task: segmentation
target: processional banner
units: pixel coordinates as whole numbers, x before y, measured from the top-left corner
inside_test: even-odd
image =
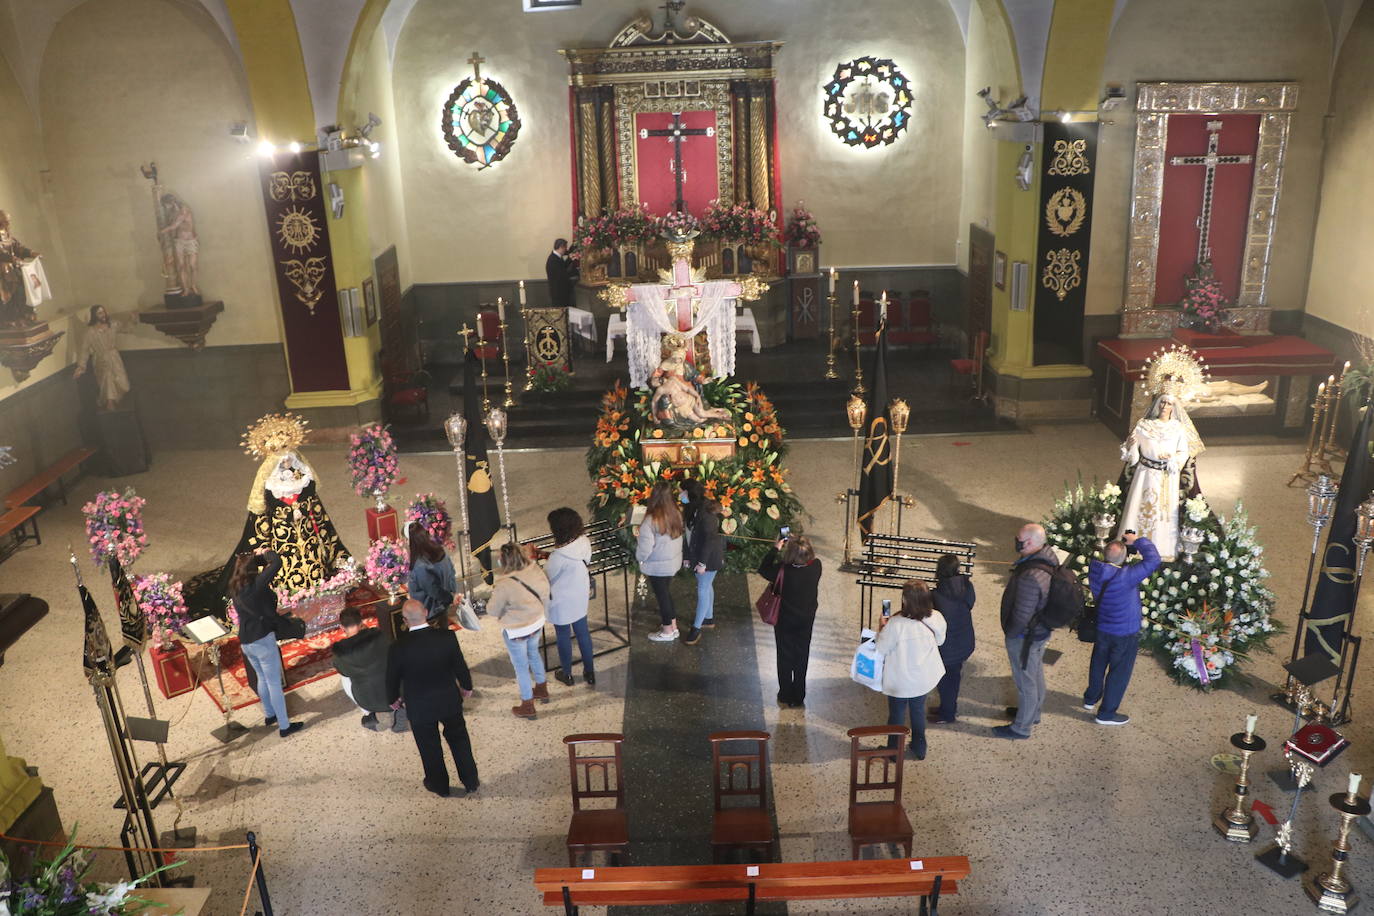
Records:
[[[263,159],[261,170],[263,191],[293,392],[343,390],[350,388],[344,348],[317,151],[304,151],[298,154],[283,152]]]
[[[569,321],[567,309],[561,307],[525,309],[523,313],[526,331],[526,347],[529,357],[531,370],[538,366],[549,366],[571,371],[569,339]]]
[[[1097,122],[1064,123],[1052,121],[1043,125],[1042,169],[1033,336],[1035,365],[1077,363],[1083,361],[1082,342],[1091,229],[1092,192],[1097,165]]]

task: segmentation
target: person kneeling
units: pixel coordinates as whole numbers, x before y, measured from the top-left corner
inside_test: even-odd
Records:
[[[340,624],[346,636],[333,646],[335,667],[339,673],[343,692],[365,713],[360,723],[366,728],[379,732],[383,728],[376,715],[390,709],[386,686],[388,643],[379,628],[363,628],[361,615],[356,608],[348,607],[340,615]],[[393,712],[392,730],[398,732],[409,729],[403,708]]]

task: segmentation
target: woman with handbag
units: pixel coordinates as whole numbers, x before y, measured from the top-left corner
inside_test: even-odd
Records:
[[[927,748],[925,733],[925,697],[937,684],[945,672],[939,649],[946,637],[946,620],[935,608],[931,593],[925,583],[918,580],[909,580],[902,586],[902,604],[900,613],[886,620],[876,640],[876,649],[883,659],[882,691],[888,699],[888,725],[900,725],[909,717],[912,734],[910,753],[918,760],[925,759]]]
[[[227,587],[239,619],[239,639],[243,656],[257,676],[257,686],[268,726],[277,726],[280,737],[286,737],[304,728],[304,722],[290,722],[284,699],[282,661],[277,643],[279,630],[285,623],[278,611],[278,597],[272,586],[273,579],[282,568],[282,559],[275,551],[265,550],[259,553],[243,553],[236,555]]]
[[[779,704],[788,708],[803,708],[806,691],[806,678],[812,634],[818,603],[818,592],[822,566],[808,538],[803,535],[794,535],[777,541],[773,549],[761,561],[758,574],[770,581],[780,596],[775,627],[776,654],[779,688],[777,699]]]
[[[412,521],[406,525],[410,560],[411,564],[407,580],[407,589],[410,596],[424,604],[430,622],[446,626],[451,607],[461,596],[458,592],[456,573],[452,562],[441,545],[435,542],[423,525]]]
[[[488,615],[501,622],[504,641],[513,665],[521,700],[519,705],[512,707],[512,715],[533,720],[537,715],[533,700],[550,701],[539,640],[544,625],[550,594],[549,581],[543,570],[531,560],[525,546],[510,541],[500,548],[497,575],[487,607]]]
[[[714,596],[713,582],[718,572],[724,568],[724,544],[720,529],[721,504],[715,500],[703,497],[696,509],[691,522],[683,565],[694,572],[696,579],[697,602],[693,624],[683,642],[688,645],[695,645],[700,641],[702,628],[713,628]]]
[[[588,623],[588,608],[591,591],[589,564],[592,554],[591,542],[586,535],[583,519],[577,511],[567,506],[549,512],[547,519],[555,544],[544,565],[550,588],[548,618],[555,628],[560,667],[555,677],[561,683],[571,687],[574,683],[572,672],[572,640],[576,638],[581,656],[585,684],[594,687],[596,682],[591,638]]]
[[[946,638],[939,648],[945,671],[936,688],[939,698],[939,708],[928,712],[928,720],[932,723],[948,724],[957,721],[957,708],[963,664],[971,655],[975,647],[975,640],[972,610],[976,600],[974,587],[969,577],[962,574],[958,556],[946,553],[937,560],[936,569],[937,585],[931,593],[935,609],[941,613],[947,624]]]
[[[675,502],[671,488],[667,483],[659,482],[654,485],[646,505],[646,514],[637,533],[636,559],[643,575],[647,578],[658,604],[661,627],[647,636],[652,642],[669,642],[677,639],[679,635],[670,590],[672,580],[682,565],[684,533],[683,516]]]

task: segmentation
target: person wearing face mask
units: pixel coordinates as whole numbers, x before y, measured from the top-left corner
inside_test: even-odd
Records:
[[[994,736],[1010,739],[1028,739],[1039,720],[1046,691],[1043,668],[1043,658],[1051,630],[1035,621],[1036,616],[1044,609],[1049,597],[1051,570],[1059,564],[1057,556],[1047,542],[1046,532],[1040,524],[1028,523],[1020,529],[1014,543],[1018,555],[1001,600],[1001,622],[1005,637],[1005,644],[1018,697],[1018,705],[1007,710],[1013,722],[993,728]]]
[[[1154,543],[1164,561],[1175,560],[1181,501],[1199,493],[1194,460],[1205,448],[1178,397],[1167,392],[1157,396],[1148,412],[1137,424],[1121,448],[1121,456],[1126,465],[1122,477],[1123,498],[1118,538],[1131,530]]]

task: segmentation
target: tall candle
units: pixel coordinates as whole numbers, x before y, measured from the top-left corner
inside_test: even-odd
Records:
[[[1249,714],[1246,719],[1246,733],[1247,737],[1252,736],[1256,726],[1258,717],[1254,714]]]
[[[829,274],[829,294],[833,296],[835,292],[837,276],[836,269],[832,267]]]
[[[524,280],[520,280],[518,284],[518,290],[519,302],[522,307],[526,305],[526,292]]]
[[[855,280],[853,284],[853,303],[855,306],[859,305],[860,299],[860,294],[859,281]]]
[[[883,290],[880,296],[880,301],[885,307],[888,303],[887,291]]]
[[[1341,370],[1340,376],[1343,380],[1343,377],[1351,366],[1351,363],[1348,359],[1344,364]]]
[[[1357,796],[1359,789],[1362,778],[1361,774],[1351,772],[1349,776],[1348,791],[1349,796]]]
[[[503,297],[498,297],[497,302],[498,317],[500,322],[504,324],[505,318],[505,303]]]

